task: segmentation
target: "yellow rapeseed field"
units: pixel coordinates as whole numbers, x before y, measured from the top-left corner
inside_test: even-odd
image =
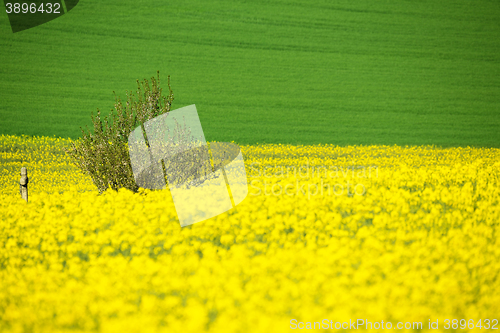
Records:
[[[259,145],[242,147],[249,185],[249,196],[236,208],[211,219],[184,228],[180,227],[169,191],[142,190],[137,194],[124,190],[99,195],[89,178],[73,167],[62,149],[69,145],[69,140],[45,137],[30,138],[2,135],[0,141],[0,332],[286,332],[309,328],[351,331],[353,322],[364,322],[358,329],[383,325],[418,331],[414,323],[422,322],[422,331],[429,331],[429,320],[444,332],[463,331],[460,327],[480,332],[499,327],[500,307],[500,153],[500,149],[379,146],[315,146]],[[29,185],[29,203],[24,202],[19,195],[20,166],[28,167]]]

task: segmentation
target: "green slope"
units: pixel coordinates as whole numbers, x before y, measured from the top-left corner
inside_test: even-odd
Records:
[[[0,14],[0,133],[59,136],[76,138],[80,136],[79,126],[90,125],[90,112],[99,108],[105,112],[113,107],[113,91],[125,98],[125,90],[135,90],[135,79],[150,78],[159,70],[164,81],[169,73],[175,95],[174,108],[196,103],[207,140],[230,141],[241,143],[273,143],[396,144],[403,145],[432,144],[444,146],[500,146],[500,2],[489,0],[467,1],[213,1],[109,1],[82,0],[72,11],[46,24],[13,34],[6,13]]]

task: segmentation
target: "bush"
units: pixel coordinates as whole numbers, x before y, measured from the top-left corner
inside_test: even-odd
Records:
[[[125,188],[137,192],[138,188],[133,175],[128,148],[128,136],[136,128],[143,125],[146,121],[170,111],[171,106],[174,96],[170,86],[170,76],[168,76],[169,95],[163,97],[158,70],[156,79],[152,76],[150,84],[146,78],[141,82],[137,81],[138,88],[136,97],[132,93],[127,92],[127,100],[124,105],[120,98],[115,95],[115,104],[109,115],[102,118],[98,108],[96,117],[92,112],[93,134],[87,127],[86,132],[82,129],[82,137],[76,142],[71,144],[70,148],[66,150],[75,165],[86,174],[90,176],[101,194],[109,188],[114,190]]]

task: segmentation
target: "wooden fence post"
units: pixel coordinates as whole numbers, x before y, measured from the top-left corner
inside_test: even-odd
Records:
[[[21,171],[20,188],[20,192],[22,199],[26,200],[27,203],[28,201],[28,182],[29,180],[27,176],[27,168],[22,166]]]

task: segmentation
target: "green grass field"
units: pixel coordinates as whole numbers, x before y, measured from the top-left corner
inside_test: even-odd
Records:
[[[234,141],[242,144],[273,143],[311,144],[317,143],[349,144],[378,144],[500,147],[500,2],[493,0],[463,1],[283,1],[185,1],[82,0],[73,10],[57,19],[37,27],[13,34],[5,10],[0,15],[0,133],[55,136],[76,138],[80,136],[79,126],[90,125],[90,112],[99,108],[106,112],[114,106],[113,90],[124,99],[126,90],[136,90],[136,79],[150,78],[159,70],[165,87],[168,73],[175,94],[174,109],[196,103],[207,141]]]

